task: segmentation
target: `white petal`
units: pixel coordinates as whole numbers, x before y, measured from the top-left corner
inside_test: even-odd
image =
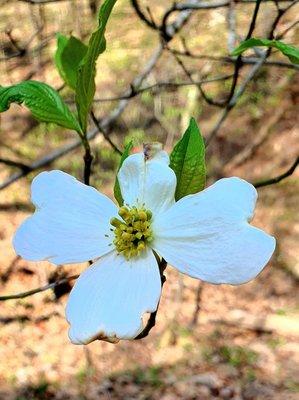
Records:
[[[152,247],[171,264],[182,272],[194,277],[216,284],[223,283],[238,284],[246,282],[254,278],[263,268],[270,258],[275,248],[275,239],[262,231],[248,224],[247,220],[252,218],[254,208],[257,195],[255,188],[246,181],[236,178],[228,178],[220,180],[207,189],[197,194],[184,197],[170,208],[167,212],[159,216],[153,223],[153,228],[155,239]]]
[[[128,157],[124,162],[118,174],[119,181],[124,203],[130,206],[141,206],[144,204],[146,208],[150,210],[155,214],[165,211],[174,201],[174,196],[176,185],[176,177],[174,172],[168,165],[169,159],[165,157],[165,152],[161,151],[152,159],[145,161],[143,153],[134,154]]]
[[[161,292],[161,284],[160,275],[156,259],[153,252],[149,250],[139,257],[128,261],[122,256],[112,252],[100,259],[81,274],[70,294],[66,310],[66,317],[70,324],[69,337],[74,344],[86,344],[97,339],[104,339],[114,341],[121,339],[132,339],[140,333],[143,327],[141,318],[145,312],[154,312],[158,304]]]
[[[61,171],[52,171],[39,174],[32,182],[32,201],[36,207],[36,212],[23,223],[16,232],[13,242],[16,253],[28,260],[32,261],[47,260],[56,264],[81,262],[96,258],[111,251],[110,240],[105,235],[110,233],[109,219],[117,214],[117,208],[109,198],[101,194],[94,188],[84,185],[71,176]]]

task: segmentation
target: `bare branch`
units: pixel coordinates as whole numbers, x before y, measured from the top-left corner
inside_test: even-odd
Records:
[[[5,32],[10,41],[10,42],[15,49],[16,49],[20,56],[23,56],[26,52],[26,48],[21,46],[20,45],[16,39],[14,37],[12,33],[11,29],[7,29]]]
[[[99,121],[96,117],[93,111],[91,111],[91,117],[98,131],[102,133],[105,139],[110,145],[113,149],[115,151],[119,154],[121,155],[122,153],[120,149],[117,146],[111,139],[108,133],[101,125]],[[120,100],[121,100],[121,98],[117,99]],[[124,98],[126,97],[121,97]]]
[[[30,167],[27,165],[21,162],[16,161],[0,157],[0,163],[2,163],[9,166],[14,167],[16,167],[20,169],[25,172],[26,171],[30,171]]]
[[[138,0],[131,0],[131,4],[134,9],[136,13],[140,19],[142,21],[149,27],[156,30],[159,29],[155,23],[154,22],[152,18],[150,19],[149,20],[143,12],[139,4]],[[151,18],[151,15],[150,16]]]
[[[294,162],[288,170],[282,174],[276,177],[270,179],[257,182],[253,183],[253,184],[256,188],[263,187],[271,185],[276,184],[285,179],[293,174],[299,163],[299,155]]]
[[[235,0],[231,0],[228,8],[227,15],[228,36],[227,43],[229,53],[231,53],[234,49],[236,45],[236,17],[235,4]]]
[[[46,166],[50,164],[54,161],[60,158],[81,146],[81,139],[77,139],[72,142],[61,147],[55,150],[44,157],[36,161],[29,166],[29,170],[25,171],[21,171],[10,176],[7,180],[0,184],[0,190],[2,190],[21,178],[27,176],[31,172]],[[104,131],[110,127],[118,117],[122,114],[129,102],[129,98],[124,100],[120,100],[119,103],[109,116],[105,118],[101,121],[99,121],[99,125],[102,131]],[[154,52],[143,72],[138,76],[134,79],[133,84],[137,87],[142,84],[142,82],[154,67],[156,63],[160,57],[163,51],[162,45],[160,45]],[[87,134],[88,141],[94,139],[99,133],[98,128],[95,128]],[[125,96],[127,93],[125,91]]]
[[[27,291],[16,294],[15,294],[0,296],[0,301],[5,301],[15,299],[20,299],[25,298],[38,293],[51,289],[53,289],[58,286],[62,284],[66,283],[79,277],[79,275],[75,275],[68,277],[46,285]]]
[[[182,70],[189,79],[190,83],[190,84],[195,85],[197,86],[202,96],[207,103],[214,106],[223,107],[223,103],[220,101],[215,100],[208,96],[205,92],[200,83],[196,85],[197,84],[195,82],[190,71],[187,68],[181,59],[174,53],[170,52],[174,57],[176,61]],[[167,50],[169,50],[168,46],[166,46]]]
[[[249,82],[251,81],[258,71],[262,66],[265,60],[266,56],[265,54],[250,70],[247,75],[244,79],[236,93],[235,93],[230,101],[222,113],[215,125],[210,132],[206,140],[206,145],[209,145],[212,140],[217,134],[224,121],[225,121],[230,112],[244,92]]]
[[[21,178],[27,176],[32,171],[39,169],[48,165],[72,151],[78,148],[82,144],[81,139],[77,139],[72,142],[62,147],[55,150],[51,153],[29,165],[29,171],[21,171],[12,175],[6,180],[0,184],[0,190],[2,190]],[[141,73],[132,81],[130,87],[139,88],[144,80],[151,72],[162,55],[164,48],[162,44],[159,44],[152,54],[148,62]],[[108,116],[101,121],[99,121],[99,126],[101,127],[101,131],[104,132],[110,128],[117,119],[123,112],[131,100],[126,98],[119,101],[118,105],[115,108]],[[169,26],[167,31],[169,35],[173,37],[184,25],[188,20],[191,14],[191,11],[185,11],[180,13],[174,23]],[[87,139],[90,140],[94,139],[99,133],[98,127],[90,131],[87,135]],[[131,89],[125,91],[123,96],[127,96],[131,91]]]
[[[227,107],[231,107],[231,101],[234,96],[239,76],[239,73],[242,67],[242,55],[239,55],[237,58],[235,63],[234,74],[229,94],[225,102],[227,105]],[[254,31],[258,13],[260,8],[260,5],[262,0],[256,0],[256,3],[252,17],[248,32],[245,39],[246,40],[250,39],[253,32]]]
[[[230,6],[231,0],[222,0],[208,1],[194,0],[190,0],[185,2],[180,3],[174,2],[171,8],[164,14],[160,30],[165,34],[165,27],[167,26],[169,18],[174,12],[190,10],[204,10],[221,8]],[[247,4],[251,3],[256,4],[258,0],[238,0],[238,3]],[[279,2],[284,3],[290,3],[291,0],[278,0]],[[264,2],[268,1],[271,2],[274,0],[264,0]]]
[[[172,8],[173,11],[191,10],[212,9],[218,8],[229,7],[230,3],[230,0],[224,0],[206,1],[194,0],[190,0],[182,3],[175,3]],[[236,2],[244,4],[249,4],[251,3],[256,4],[256,0],[239,0]],[[278,0],[279,3],[288,3],[292,2],[292,0]],[[271,2],[274,0],[263,0],[263,2]]]
[[[273,48],[270,48],[262,54],[260,58],[257,62],[252,68],[240,86],[237,92],[235,93],[239,72],[242,65],[241,57],[239,63],[238,62],[239,57],[237,58],[235,66],[234,76],[228,103],[222,114],[211,131],[207,138],[206,142],[207,146],[211,141],[217,134],[220,128],[231,110],[236,104],[239,98],[243,94],[245,89],[247,85],[253,78],[257,72],[262,66],[270,55]],[[278,8],[277,15],[272,24],[270,32],[268,36],[269,39],[273,39],[275,30],[282,16],[294,6],[299,0],[293,0],[288,6],[283,9]],[[257,0],[256,6],[253,15],[253,20],[256,21],[257,15],[259,8],[258,2],[260,3],[261,0]],[[250,37],[253,31],[255,26],[255,22],[251,22],[249,30],[246,39]]]
[[[203,85],[215,82],[224,81],[232,78],[233,74],[228,74],[226,75],[222,75],[210,78],[199,80],[188,81],[178,82],[173,81],[157,82],[157,83],[139,88],[140,89],[131,88],[131,93],[125,96],[119,96],[104,98],[96,98],[93,102],[105,102],[118,101],[122,99],[130,99],[139,95],[146,91],[154,91],[154,93],[157,93],[159,89],[164,88],[167,90],[171,90],[175,88],[187,86],[199,85]]]
[[[236,58],[227,56],[213,56],[205,54],[196,54],[187,49],[183,51],[177,50],[178,49],[169,48],[170,51],[180,56],[192,58],[192,59],[207,60],[217,62],[233,64],[236,63]],[[280,61],[266,60],[263,66],[279,67],[291,69],[295,69],[299,70],[299,65],[289,63]],[[259,58],[255,57],[248,57],[242,56],[242,64],[246,64],[250,65],[258,63]]]
[[[35,54],[40,52],[55,36],[56,35],[52,34],[44,38],[39,45],[31,49],[29,49],[29,47],[34,38],[40,33],[38,29],[28,40],[22,47],[21,49],[13,53],[0,58],[0,62],[3,62],[14,58],[23,57],[26,55],[31,55],[33,58]]]
[[[297,25],[298,25],[299,21],[298,19],[297,21],[296,21],[289,25],[286,29],[276,36],[276,37],[278,40],[281,39],[291,30]]]

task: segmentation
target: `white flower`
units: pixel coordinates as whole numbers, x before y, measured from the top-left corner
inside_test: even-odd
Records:
[[[131,155],[124,162],[118,174],[119,183],[125,206],[120,209],[108,198],[93,188],[81,183],[71,176],[61,171],[42,172],[32,182],[32,201],[36,207],[36,212],[21,225],[14,238],[14,246],[17,254],[30,261],[47,260],[55,264],[77,263],[97,259],[94,263],[82,273],[71,292],[66,309],[66,317],[70,324],[69,337],[74,344],[86,344],[98,338],[104,338],[114,342],[120,339],[133,339],[143,330],[142,317],[145,312],[155,312],[161,293],[161,281],[157,262],[154,252],[180,271],[190,276],[212,283],[240,284],[251,280],[262,270],[274,251],[275,239],[262,231],[249,225],[248,221],[252,218],[257,195],[255,188],[244,180],[235,177],[222,179],[203,191],[183,198],[175,203],[174,196],[176,185],[176,176],[168,165],[169,161],[166,152],[159,152],[153,159],[145,161],[143,153]]]

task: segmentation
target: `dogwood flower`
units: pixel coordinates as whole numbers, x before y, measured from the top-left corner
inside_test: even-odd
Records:
[[[146,312],[154,312],[157,308],[161,292],[161,279],[156,257],[162,257],[170,264],[184,274],[215,284],[226,283],[236,285],[252,280],[267,263],[275,248],[275,239],[247,222],[252,218],[258,193],[250,183],[236,177],[221,179],[211,186],[197,194],[189,195],[175,202],[176,177],[169,165],[168,155],[160,150],[152,159],[147,160],[142,153],[132,154],[124,162],[117,176],[125,206],[118,208],[109,198],[65,173],[57,170],[41,173],[32,181],[32,201],[36,207],[35,213],[20,226],[15,235],[13,242],[17,254],[30,261],[46,260],[55,264],[79,263],[91,260],[96,261],[79,276],[70,294],[65,314],[70,325],[69,338],[75,344],[86,344],[96,339],[115,341],[135,338],[143,330],[142,317]]]

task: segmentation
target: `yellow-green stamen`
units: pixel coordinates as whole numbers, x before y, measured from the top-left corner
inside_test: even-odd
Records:
[[[114,229],[115,238],[113,242],[118,253],[123,254],[128,259],[139,255],[146,247],[147,243],[152,240],[152,235],[151,224],[152,214],[150,211],[143,208],[139,209],[135,207],[129,208],[124,206],[120,208],[118,213],[121,219],[115,217],[110,220],[110,222]]]

